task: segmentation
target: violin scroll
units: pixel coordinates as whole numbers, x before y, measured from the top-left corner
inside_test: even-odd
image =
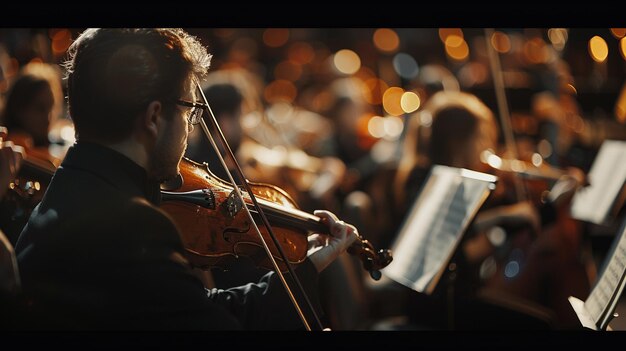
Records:
[[[359,235],[354,243],[347,249],[348,253],[358,256],[361,260],[363,265],[363,268],[369,272],[372,279],[379,280],[382,275],[380,270],[390,264],[393,259],[390,249],[381,249],[377,251],[374,247],[368,240],[364,239]]]

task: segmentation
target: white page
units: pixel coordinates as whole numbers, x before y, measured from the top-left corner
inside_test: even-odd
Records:
[[[573,218],[586,221],[597,224],[606,224],[610,211],[615,200],[623,186],[626,179],[626,141],[606,140],[602,145],[594,161],[588,176],[589,186],[579,189],[574,196],[571,208],[571,214]]]
[[[383,274],[400,283],[419,292],[431,293],[437,280],[443,272],[469,222],[483,203],[497,178],[491,175],[455,168],[436,165],[432,169],[419,196],[409,212],[393,246],[394,260],[383,270]]]
[[[569,296],[568,301],[569,301],[577,316],[583,327],[585,327],[594,330],[598,330],[596,323],[591,317],[586,309],[584,305],[585,303],[581,300],[573,296]]]
[[[600,329],[604,329],[610,319],[610,315],[614,309],[615,305],[623,290],[624,286],[624,276],[626,272],[626,222],[624,222],[615,240],[617,240],[605,260],[604,268],[584,305],[586,311]]]

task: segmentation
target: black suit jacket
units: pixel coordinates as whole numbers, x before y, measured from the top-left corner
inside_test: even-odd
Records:
[[[158,207],[160,196],[158,184],[149,182],[145,170],[123,155],[100,145],[88,143],[79,143],[70,149],[63,163],[54,176],[41,203],[36,208],[18,240],[16,250],[24,291],[30,308],[35,315],[31,327],[45,329],[164,329],[302,329],[302,324],[275,273],[269,272],[260,282],[226,290],[207,290],[191,272],[183,257],[184,251],[176,226],[170,217]],[[311,262],[307,260],[296,270],[308,293],[316,297],[317,272]]]

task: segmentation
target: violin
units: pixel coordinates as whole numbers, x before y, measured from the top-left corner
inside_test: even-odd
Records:
[[[496,175],[511,189],[518,185],[523,186],[522,193],[517,193],[517,201],[527,199],[536,204],[539,204],[545,201],[551,187],[558,181],[567,177],[572,177],[575,172],[573,169],[567,170],[552,166],[542,160],[537,160],[540,162],[533,162],[521,159],[514,159],[498,156],[490,150],[485,150],[481,155],[481,161]],[[581,171],[576,174],[577,181],[581,184],[586,184],[585,176]]]
[[[45,148],[38,148],[33,146],[32,139],[17,132],[12,132],[7,136],[7,140],[24,149],[23,157],[19,170],[10,180],[8,184],[8,190],[0,203],[0,222],[3,226],[2,229],[12,243],[15,243],[21,231],[27,222],[34,208],[42,199],[56,169],[60,164],[60,160],[50,155]]]
[[[184,246],[192,265],[205,269],[215,266],[222,267],[230,260],[242,256],[252,259],[260,268],[273,269],[272,263],[263,248],[262,243],[243,210],[244,205],[235,194],[233,185],[219,178],[212,173],[206,163],[201,164],[183,157],[180,164],[179,184],[162,186],[162,200],[161,208],[171,215],[179,228]],[[321,222],[319,217],[301,211],[291,197],[282,189],[271,184],[249,182],[253,193],[268,219],[289,263],[297,265],[305,260],[308,248],[308,235],[314,232],[328,234],[329,228]],[[393,260],[390,250],[376,250],[369,241],[358,235],[357,239],[347,251],[359,257],[364,267],[370,274],[373,279],[378,280],[381,276],[380,270],[388,265]],[[266,228],[259,228],[282,272],[287,272],[287,265],[272,242]],[[249,194],[242,191],[247,206],[255,220],[260,216],[251,205]]]
[[[33,196],[35,192],[40,192],[44,185],[48,184],[57,167],[60,166],[61,160],[50,153],[47,147],[35,147],[32,141],[32,138],[21,133],[18,132],[10,134],[6,139],[11,141],[16,145],[23,147],[25,152],[21,167],[15,178],[9,185],[10,189],[20,193],[24,196]]]
[[[508,159],[503,159],[495,171],[503,182],[505,192],[513,189],[511,179],[519,179],[525,191],[525,200],[529,201],[540,215],[541,223],[539,233],[530,228],[511,225],[494,227],[487,236],[495,247],[494,253],[483,261],[480,268],[484,286],[497,291],[503,291],[548,308],[554,315],[554,322],[565,327],[572,327],[578,322],[571,312],[571,307],[566,302],[568,296],[587,296],[590,290],[589,272],[593,271],[587,257],[589,249],[583,239],[581,223],[570,216],[570,201],[577,187],[586,184],[586,178],[577,176],[573,169],[565,170],[547,165],[535,166],[528,161]]]
[[[554,319],[551,323],[567,328],[580,324],[567,301],[568,296],[587,296],[590,289],[588,273],[589,267],[584,254],[585,249],[582,240],[581,225],[569,215],[569,202],[566,195],[560,199],[557,193],[564,191],[564,195],[572,194],[576,188],[560,187],[564,184],[572,184],[575,178],[578,184],[584,184],[584,177],[573,176],[572,170],[565,172],[538,162],[530,162],[519,160],[505,92],[503,76],[498,55],[489,41],[494,33],[494,29],[485,29],[485,36],[500,118],[508,153],[513,156],[511,160],[499,159],[494,154],[490,163],[486,157],[482,159],[499,172],[512,175],[516,201],[531,201],[542,215],[540,233],[533,233],[526,230],[519,230],[511,241],[507,240],[505,231],[504,238],[498,245],[503,249],[484,261],[480,268],[486,280],[486,287],[495,291],[504,291],[521,298],[520,302],[529,301],[548,308]]]

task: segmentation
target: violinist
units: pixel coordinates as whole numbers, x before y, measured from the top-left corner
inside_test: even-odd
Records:
[[[3,317],[0,321],[0,329],[5,330],[11,327],[17,321],[21,311],[16,303],[20,290],[20,281],[13,247],[9,240],[1,230],[0,232],[0,308],[3,312]],[[7,127],[0,126],[0,200],[5,195],[9,183],[17,173],[21,165],[24,155],[23,147],[14,144],[10,141],[4,141],[8,133]]]
[[[161,201],[160,184],[178,176],[188,136],[204,110],[196,83],[206,75],[211,57],[197,39],[181,29],[89,29],[83,32],[70,47],[67,69],[69,111],[75,125],[77,141],[70,149],[50,184],[43,200],[34,211],[16,246],[24,292],[29,298],[34,319],[33,327],[44,329],[172,330],[177,329],[302,329],[303,324],[279,279],[280,275],[271,270],[258,282],[224,290],[205,288],[200,280],[191,272],[177,225],[172,216],[158,207]],[[317,211],[318,215],[331,234],[324,236],[310,236],[307,258],[294,269],[313,305],[317,305],[315,295],[317,275],[356,239],[357,230],[328,211]],[[212,235],[210,225],[206,235]]]
[[[0,123],[7,127],[10,132],[4,139],[24,148],[29,160],[42,161],[39,163],[53,167],[60,165],[60,158],[53,156],[49,151],[50,143],[48,135],[52,124],[55,121],[62,104],[61,97],[61,83],[56,71],[51,65],[40,63],[30,63],[22,68],[21,72],[12,83],[7,93],[5,107],[0,116]],[[23,199],[11,192],[0,204],[0,227],[5,233],[13,245],[26,222],[29,205],[21,203]]]
[[[36,62],[31,62],[23,67],[16,79],[12,82],[6,97],[6,105],[2,115],[2,122],[11,132],[7,138],[17,144],[29,149],[31,156],[34,152],[38,157],[51,159],[58,167],[63,153],[59,144],[67,141],[59,136],[61,127],[68,125],[68,121],[62,117],[64,108],[63,94],[60,69],[55,65]]]
[[[7,94],[5,110],[3,111],[2,122],[11,132],[10,138],[19,144],[29,148],[48,146],[48,132],[51,122],[52,112],[54,104],[54,98],[51,85],[47,79],[33,74],[26,73],[22,73],[13,83]]]

